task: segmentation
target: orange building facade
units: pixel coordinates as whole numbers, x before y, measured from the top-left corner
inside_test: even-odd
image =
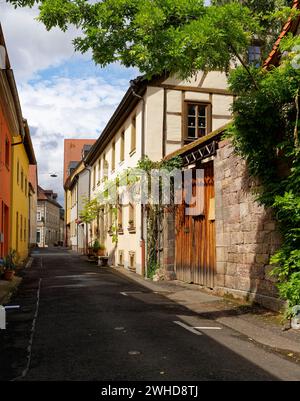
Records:
[[[0,24],[0,46],[1,50],[0,55],[0,258],[6,256],[9,250],[10,242],[11,225],[12,181],[12,144],[19,135],[24,136],[24,130],[21,109],[13,73],[10,65],[2,30]]]
[[[11,193],[11,135],[9,131],[6,119],[4,114],[2,108],[0,108],[0,258],[4,257],[8,251],[10,236],[9,237],[10,229],[10,215]]]

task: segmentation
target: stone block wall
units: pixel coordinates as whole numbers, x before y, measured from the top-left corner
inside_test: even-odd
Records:
[[[160,263],[163,268],[164,275],[164,279],[168,280],[172,280],[176,279],[175,266],[175,244],[176,238],[175,240],[176,235],[175,220],[175,211],[173,210],[168,211],[166,210],[164,214],[163,224],[162,231],[162,240],[161,242],[163,246],[163,251],[161,257]]]
[[[222,294],[228,293],[239,298],[245,298],[259,303],[271,309],[278,309],[281,304],[277,297],[277,292],[273,279],[268,274],[272,268],[269,264],[270,256],[278,249],[281,240],[270,211],[255,201],[254,191],[257,184],[248,175],[245,161],[235,154],[232,144],[229,140],[219,142],[219,148],[214,163],[216,212],[216,272],[215,289]]]

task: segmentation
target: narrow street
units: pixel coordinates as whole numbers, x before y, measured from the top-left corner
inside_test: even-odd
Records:
[[[33,265],[25,271],[23,282],[9,305],[20,305],[20,309],[8,310],[8,329],[0,332],[1,361],[0,376],[2,380],[197,380],[300,380],[300,366],[276,354],[259,347],[240,334],[213,321],[201,318],[182,306],[176,304],[158,293],[154,293],[110,269],[100,268],[65,250],[49,249],[35,251]],[[204,329],[216,326],[215,330]]]

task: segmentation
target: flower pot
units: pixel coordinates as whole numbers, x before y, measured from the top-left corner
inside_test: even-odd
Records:
[[[99,249],[98,252],[98,256],[105,256],[105,249]]]
[[[4,279],[7,281],[12,281],[13,278],[15,274],[15,271],[13,270],[5,270],[4,275]]]

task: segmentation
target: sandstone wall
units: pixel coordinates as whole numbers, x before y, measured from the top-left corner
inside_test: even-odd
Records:
[[[280,236],[276,230],[276,225],[270,212],[256,202],[254,191],[256,184],[248,175],[245,161],[236,155],[230,141],[226,140],[221,142],[214,163],[215,176],[216,220],[216,255],[217,261],[215,287],[221,294],[229,293],[237,297],[241,297],[256,301],[272,309],[276,309],[280,306],[274,281],[268,274],[272,268],[269,264],[270,257],[280,245]]]

